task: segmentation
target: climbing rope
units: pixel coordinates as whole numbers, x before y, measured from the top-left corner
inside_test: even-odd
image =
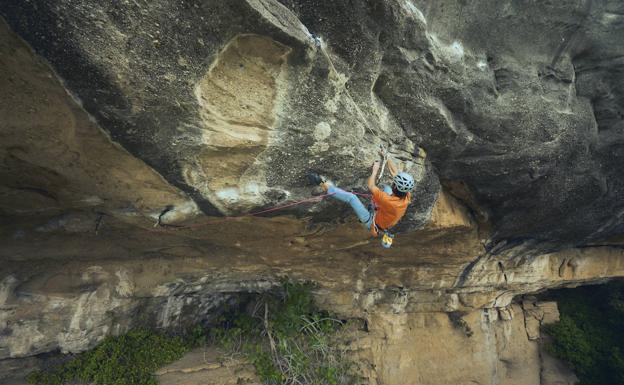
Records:
[[[248,217],[252,217],[277,211],[311,202],[319,202],[329,196],[335,195],[335,193],[326,193],[324,194],[309,198],[292,202],[287,204],[276,206],[263,210],[242,215],[219,218],[216,218],[215,220],[199,223],[188,225],[176,225],[156,223],[161,227],[180,230],[200,227],[228,220],[237,219]],[[362,196],[367,198],[371,198],[371,194],[360,193],[351,191],[354,195]]]
[[[300,205],[306,203],[310,202],[321,201],[326,197],[331,196],[337,193],[327,193],[318,196],[297,201],[293,202],[289,204],[278,206],[257,212],[247,214],[239,217],[252,216],[256,216],[258,215],[281,210],[286,208]],[[367,197],[371,197],[371,194],[360,193],[352,191],[350,192],[356,195]]]
[[[267,209],[260,211],[247,214],[241,217],[248,216],[255,216],[267,213],[281,210],[286,208],[300,205],[306,203],[311,202],[315,202],[323,200],[324,198],[335,194],[336,193],[327,193],[321,195],[293,202],[285,205],[277,206]]]

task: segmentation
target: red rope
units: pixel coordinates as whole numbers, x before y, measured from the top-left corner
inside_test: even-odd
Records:
[[[301,200],[295,201],[291,203],[274,207],[256,212],[246,214],[237,216],[228,217],[220,218],[214,221],[210,222],[206,222],[184,226],[161,224],[162,227],[166,227],[178,229],[182,229],[199,227],[219,222],[222,220],[227,220],[255,216],[267,213],[281,210],[286,208],[300,205],[305,203],[312,202],[318,202],[322,201],[326,197],[331,196],[337,193],[327,193],[317,196]],[[360,193],[351,191],[350,193],[361,196],[369,198],[371,197],[371,194]]]
[[[309,202],[320,201],[324,199],[325,197],[330,196],[336,193],[330,193],[332,194],[326,193],[328,194],[323,194],[318,196],[297,201],[292,202],[292,203],[279,206],[275,206],[275,207],[260,211],[247,214],[241,216],[233,217],[231,218],[235,218],[249,216],[254,216],[266,213],[275,211]]]
[[[335,195],[337,193],[327,193],[318,196],[297,201],[292,202],[292,203],[279,206],[275,206],[275,207],[257,212],[246,214],[241,216],[233,217],[228,218],[238,218],[248,216],[254,216],[266,213],[275,211],[309,202],[320,201],[329,196]],[[371,194],[358,193],[352,191],[353,194],[370,198]]]

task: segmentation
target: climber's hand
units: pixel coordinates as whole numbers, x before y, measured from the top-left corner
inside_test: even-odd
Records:
[[[375,173],[379,168],[380,166],[380,162],[378,160],[373,163],[373,169]]]
[[[387,153],[387,151],[382,147],[380,147],[379,154],[381,157],[385,157]]]

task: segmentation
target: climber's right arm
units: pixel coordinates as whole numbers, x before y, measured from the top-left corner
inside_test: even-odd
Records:
[[[387,159],[387,163],[388,169],[393,178],[395,176],[399,173],[399,171],[397,167],[391,159],[389,156]]]
[[[377,189],[377,187],[375,183],[375,179],[377,174],[379,170],[380,165],[379,161],[375,161],[373,165],[371,174],[369,177],[367,182],[368,188],[371,192],[375,189]]]
[[[386,162],[389,171],[392,176],[393,177],[397,175],[399,171],[397,167],[389,156],[387,150],[384,148],[382,146],[379,152],[380,156],[385,157],[387,162]]]

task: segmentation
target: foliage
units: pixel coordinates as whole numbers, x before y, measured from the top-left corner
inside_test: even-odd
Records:
[[[624,383],[624,324],[622,320],[624,313],[624,282],[614,282],[604,285],[583,287],[572,290],[558,290],[551,295],[558,303],[561,315],[558,323],[547,326],[545,331],[552,337],[552,341],[547,347],[552,354],[570,364],[579,378],[581,385],[611,385]]]
[[[208,335],[203,327],[197,326],[182,336],[171,336],[147,330],[136,330],[122,336],[106,338],[92,350],[76,355],[65,363],[49,369],[32,373],[28,378],[29,383],[37,385],[61,385],[79,382],[97,385],[157,385],[153,373],[157,368],[176,360],[193,347],[204,345],[208,336],[230,354],[244,354],[254,366],[261,380],[268,385],[345,385],[352,384],[351,369],[344,357],[344,351],[336,347],[333,338],[336,331],[342,326],[342,322],[317,309],[310,292],[311,288],[309,284],[284,283],[281,290],[263,295],[252,310],[246,312],[238,308],[228,310],[219,320],[219,327],[211,328]]]
[[[156,385],[157,383],[152,374],[157,368],[180,358],[190,347],[194,343],[179,337],[173,337],[147,330],[136,330],[117,337],[106,337],[95,349],[77,355],[71,360],[51,370],[34,372],[28,376],[29,383],[39,385],[60,385],[77,381],[98,385]],[[200,337],[195,333],[195,339]]]
[[[280,294],[266,295],[257,305],[250,315],[241,312],[228,314],[223,320],[222,327],[211,330],[212,337],[228,351],[245,355],[250,359],[264,384],[271,385],[288,385],[292,384],[315,385],[340,385],[353,383],[350,366],[344,356],[344,351],[337,347],[332,338],[337,330],[342,326],[342,322],[317,309],[310,292],[312,285],[285,283]]]

